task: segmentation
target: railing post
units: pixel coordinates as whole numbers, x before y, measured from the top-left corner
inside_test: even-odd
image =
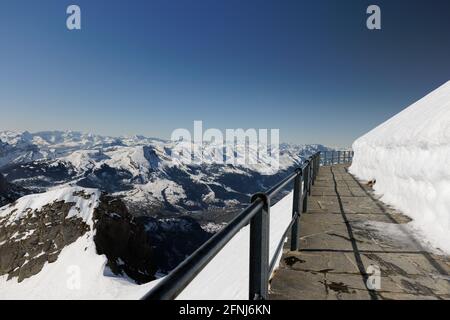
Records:
[[[308,173],[309,174],[308,181],[309,182],[308,187],[308,193],[309,197],[311,195],[312,183],[312,175],[313,167],[313,163],[312,158],[309,164],[309,168]]]
[[[319,155],[316,155],[315,158],[315,163],[316,163],[314,175],[314,181],[316,180],[318,171],[320,166]]]
[[[293,207],[292,215],[295,219],[291,229],[291,251],[295,251],[298,250],[299,245],[299,220],[301,212],[301,208],[302,188],[301,184],[302,180],[302,176],[303,174],[300,168],[295,171],[297,171],[297,175],[294,181]]]
[[[316,181],[316,177],[317,163],[317,158],[315,154],[313,157],[313,165],[314,163],[313,170],[313,186]]]
[[[269,230],[270,200],[266,194],[262,193],[258,193],[252,196],[252,202],[253,202],[260,198],[264,204],[263,208],[251,219],[250,226],[250,255],[249,278],[249,300],[265,300],[268,296],[268,286],[269,250]]]
[[[308,163],[304,170],[303,179],[303,189],[302,194],[303,198],[302,211],[303,213],[307,211],[308,194],[309,184],[309,162],[307,159]]]
[[[321,160],[321,155],[319,152],[317,155],[317,165],[318,163],[316,173],[316,179],[319,173]]]
[[[315,182],[315,178],[316,164],[316,157],[314,154],[312,157],[313,168],[312,166],[312,184],[313,186]]]
[[[341,151],[338,151],[338,164],[341,164]]]

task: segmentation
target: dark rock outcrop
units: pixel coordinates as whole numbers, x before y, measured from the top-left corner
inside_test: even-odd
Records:
[[[134,218],[128,211],[125,205],[120,199],[103,194],[101,197],[99,206],[94,210],[94,217],[96,233],[94,239],[98,254],[105,254],[108,259],[108,265],[114,274],[125,274],[139,283],[144,283],[155,279],[154,275],[157,267],[152,255],[153,252],[152,247],[143,225],[136,222]]]
[[[138,283],[144,283],[155,279],[155,272],[166,273],[173,269],[207,240],[212,235],[203,230],[194,219],[187,217],[168,219],[157,219],[149,217],[134,217],[128,211],[126,206],[120,199],[106,195],[102,195],[100,204],[95,210],[94,214],[96,234],[94,239],[98,253],[107,255],[108,265],[114,274],[125,274]]]
[[[79,217],[72,217],[68,218],[68,213],[75,203],[70,203],[62,201],[45,204],[40,210],[36,210],[28,209],[23,217],[11,223],[10,218],[15,212],[14,210],[7,216],[0,218],[0,276],[7,274],[9,279],[17,277],[19,282],[40,272],[46,262],[52,263],[57,260],[59,254],[64,247],[74,242],[89,230],[89,226]]]

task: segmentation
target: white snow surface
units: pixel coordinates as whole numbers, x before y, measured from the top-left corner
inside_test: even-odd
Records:
[[[412,218],[411,226],[424,236],[425,242],[445,252],[450,254],[450,81],[434,91],[355,141],[353,147],[355,154],[350,172],[362,180],[376,180],[374,187],[375,193],[382,196],[381,201],[393,206]]]
[[[28,208],[39,209],[46,204],[56,201],[74,202],[75,204],[69,212],[69,216],[80,216],[92,229],[63,249],[54,263],[46,263],[39,273],[18,283],[16,278],[7,281],[7,275],[0,277],[0,299],[139,299],[152,287],[156,284],[156,281],[142,285],[138,285],[128,278],[113,275],[106,266],[107,260],[106,256],[97,254],[95,244],[93,240],[95,231],[92,230],[93,222],[92,218],[94,209],[98,204],[100,193],[97,189],[87,189],[79,187],[64,187],[40,194],[36,194],[23,197],[18,200],[15,206],[5,206],[0,209],[0,218],[12,213],[9,218],[8,223],[18,220],[26,213]],[[79,190],[91,195],[90,200],[73,194]]]

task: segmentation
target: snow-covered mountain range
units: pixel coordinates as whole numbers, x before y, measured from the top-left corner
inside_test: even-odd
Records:
[[[210,163],[195,165],[172,161],[172,151],[175,146],[173,142],[139,136],[115,138],[69,131],[65,132],[54,131],[33,133],[4,131],[0,133],[0,171],[9,182],[36,192],[42,192],[57,186],[72,185],[98,189],[122,197],[134,215],[153,215],[164,212],[185,212],[214,210],[218,208],[232,208],[248,202],[250,195],[271,186],[290,170],[302,163],[305,157],[319,150],[328,150],[320,145],[301,146],[284,144],[280,145],[280,169],[276,172],[263,162],[256,165],[237,165]]]

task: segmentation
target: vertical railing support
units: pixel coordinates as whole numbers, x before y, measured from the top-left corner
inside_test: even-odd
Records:
[[[309,197],[311,195],[312,185],[312,175],[313,167],[313,163],[312,158],[309,163],[309,167],[308,174],[309,174],[308,181],[309,182],[308,187],[308,193]]]
[[[316,165],[315,166],[314,179],[315,181],[317,177],[317,173],[320,165],[319,159],[320,159],[318,154],[315,155],[315,161]]]
[[[316,175],[317,163],[317,158],[315,154],[313,157],[314,166],[313,175],[313,182],[315,182]]]
[[[293,207],[292,215],[294,220],[291,230],[291,251],[295,251],[298,250],[299,244],[299,222],[301,211],[302,187],[301,182],[302,184],[302,172],[301,168],[296,169],[297,175],[294,181]]]
[[[307,160],[307,165],[304,169],[303,176],[303,187],[302,194],[303,198],[302,211],[303,213],[307,211],[308,194],[309,182],[309,160]]]
[[[320,168],[321,156],[319,152],[316,157],[317,157],[317,161],[316,159],[317,163],[316,172],[316,177],[315,177],[316,179],[319,173]]]
[[[266,300],[268,296],[268,281],[269,277],[268,273],[269,265],[269,230],[270,200],[266,194],[262,193],[258,193],[252,196],[252,202],[253,202],[260,198],[264,204],[263,208],[251,219],[250,226],[250,255],[249,278],[249,300]]]
[[[320,165],[322,160],[321,159],[321,153],[318,153],[317,156],[318,159],[317,160],[318,164],[316,173],[316,177],[318,176],[320,169]]]

